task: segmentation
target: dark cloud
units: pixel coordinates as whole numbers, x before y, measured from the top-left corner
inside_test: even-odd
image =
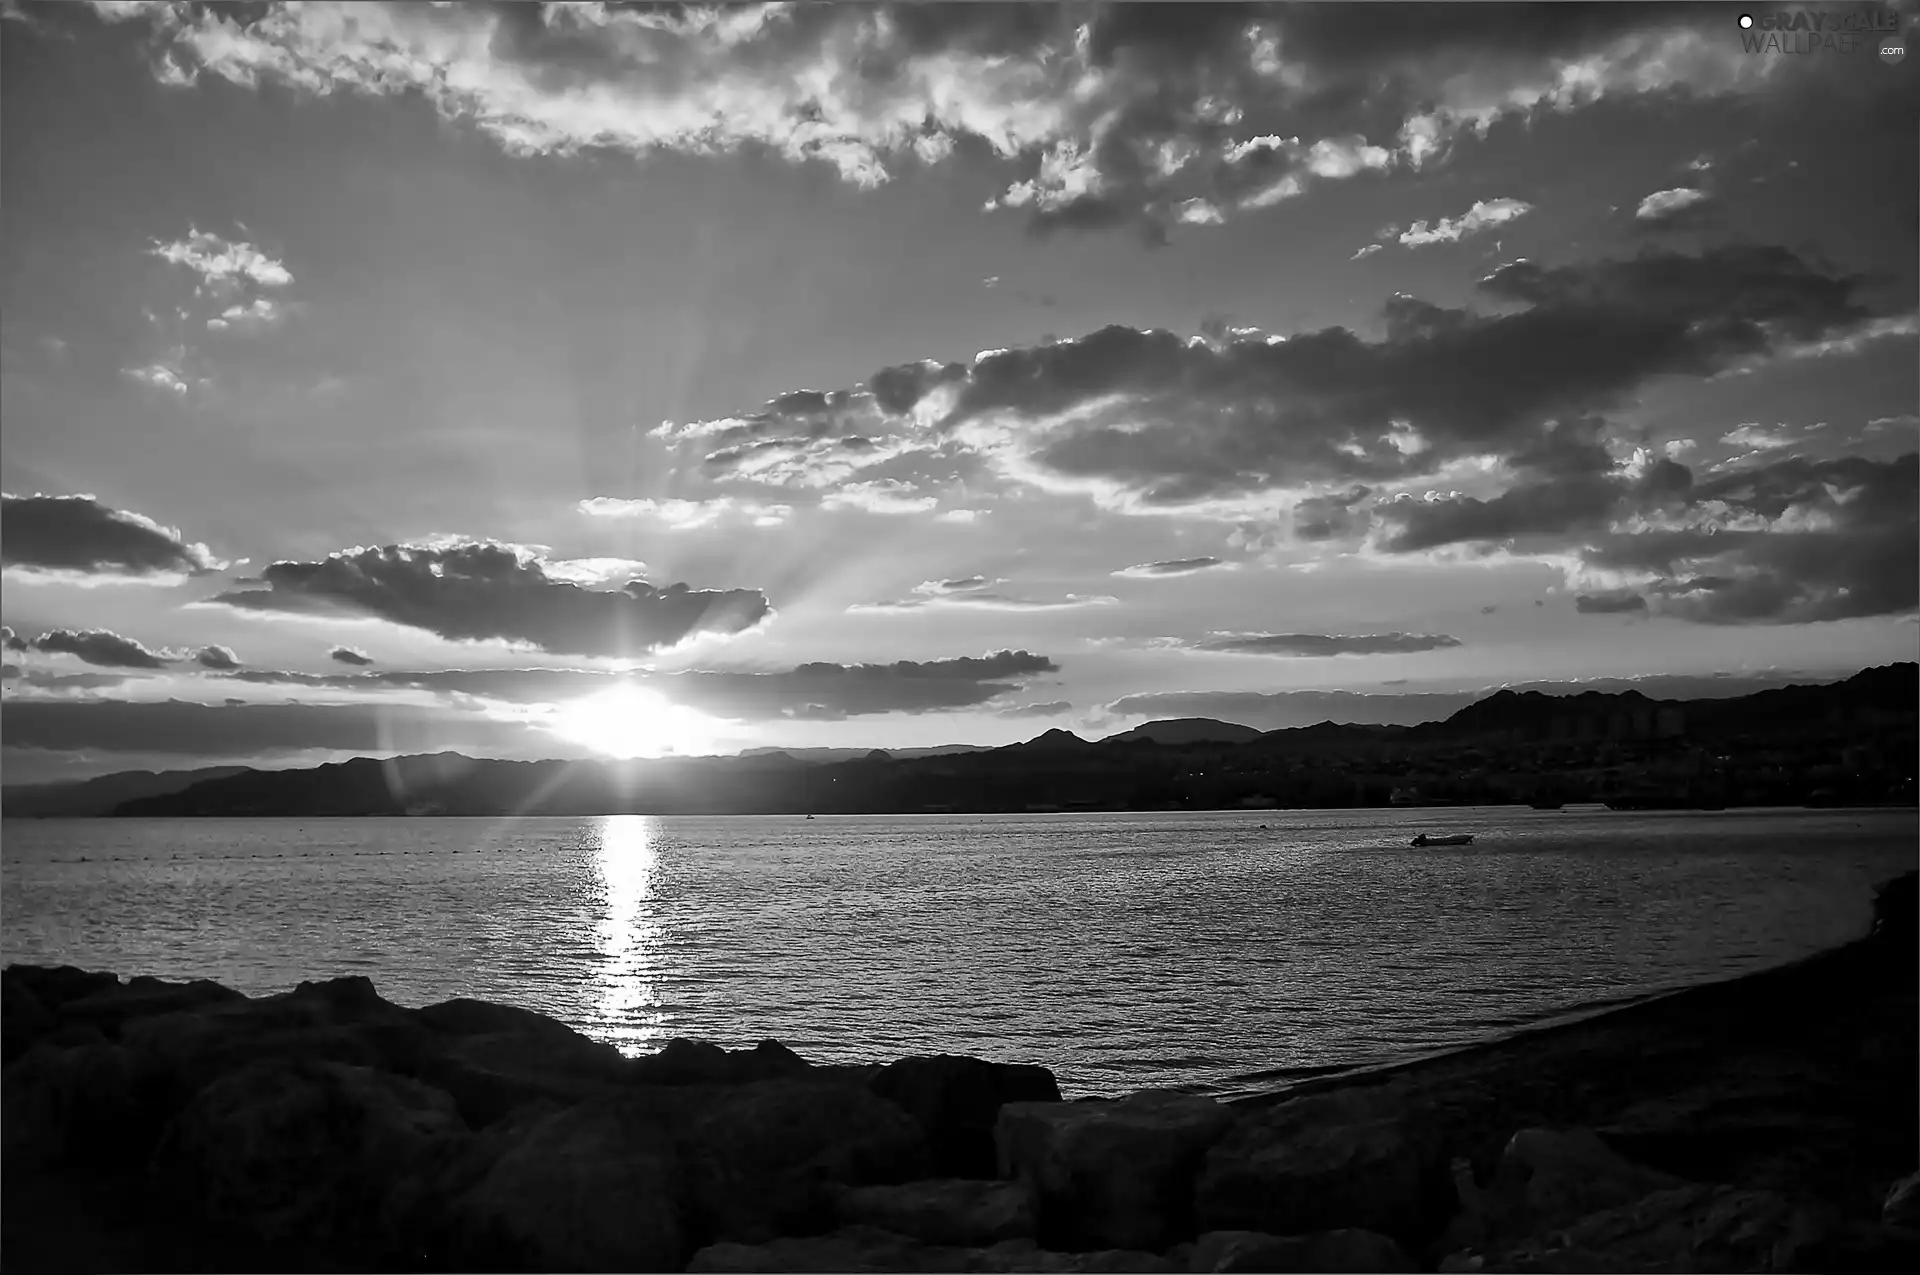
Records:
[[[1583,614],[1610,614],[1636,612],[1645,612],[1648,608],[1646,598],[1640,594],[1629,592],[1589,595],[1583,594],[1575,597],[1575,610]]]
[[[561,668],[507,669],[387,670],[350,674],[318,674],[247,669],[226,675],[235,681],[363,692],[408,689],[521,703],[557,703],[630,685],[652,689],[677,703],[732,720],[768,720],[801,715],[830,719],[890,712],[914,713],[962,709],[982,704],[1019,689],[1031,677],[1059,671],[1052,659],[1024,651],[1001,651],[988,656],[865,664],[809,663],[785,670],[749,671],[620,672]]]
[[[996,710],[996,716],[1004,718],[1020,718],[1057,716],[1070,712],[1073,706],[1070,701],[1052,701],[1048,702],[1006,706]]]
[[[758,623],[772,613],[766,597],[757,590],[699,591],[681,583],[658,588],[636,579],[620,590],[600,591],[549,577],[539,560],[507,546],[483,542],[432,546],[393,545],[335,554],[320,562],[273,562],[249,588],[220,593],[213,601],[244,610],[306,612],[331,611],[369,615],[452,639],[522,641],[553,653],[617,657],[657,650],[701,632],[737,633]]]
[[[8,663],[0,665],[0,680],[15,680],[21,676],[21,670],[18,665]]]
[[[196,653],[195,662],[202,667],[213,670],[236,670],[242,662],[232,648],[220,645],[208,645]]]
[[[332,661],[353,666],[366,666],[375,663],[374,659],[363,650],[344,646],[335,646],[328,651],[328,658]]]
[[[167,528],[138,513],[110,508],[90,495],[57,496],[0,494],[0,561],[8,566],[38,570],[132,577],[159,577],[203,574],[224,568],[203,544],[188,543],[177,529]]]
[[[40,669],[21,669],[17,666],[9,665],[15,671],[8,677],[22,686],[39,690],[68,691],[88,691],[120,686],[139,679],[132,675],[95,672],[61,673]]]
[[[1112,572],[1116,577],[1135,577],[1146,578],[1189,575],[1223,566],[1224,562],[1216,557],[1202,556],[1198,557],[1151,562],[1128,567]]]
[[[1199,651],[1309,658],[1351,655],[1402,654],[1457,647],[1462,643],[1450,635],[1394,632],[1368,635],[1270,634],[1226,634],[1190,643],[1190,648]]]
[[[0,645],[8,652],[26,652],[29,648],[29,644],[25,639],[17,635],[10,626],[0,626]]]
[[[1290,487],[1339,484],[1345,490],[1426,474],[1452,460],[1489,454],[1511,458],[1534,478],[1570,482],[1609,464],[1596,431],[1597,413],[1624,402],[1656,375],[1711,376],[1751,356],[1861,327],[1872,315],[1857,298],[1864,280],[1817,267],[1784,248],[1728,244],[1693,254],[1653,248],[1631,258],[1557,268],[1519,260],[1497,269],[1478,285],[1489,308],[1448,309],[1404,296],[1388,302],[1379,340],[1336,327],[1277,340],[1239,330],[1211,339],[1113,325],[1075,340],[985,353],[957,378],[945,371],[929,386],[924,363],[876,374],[856,425],[861,437],[890,439],[895,447],[956,444],[1018,462],[1014,469],[1103,487],[1122,505],[1180,506]],[[1357,496],[1322,495],[1297,513],[1308,538],[1330,538],[1347,526]],[[1537,523],[1551,515],[1509,505],[1484,515],[1492,522]],[[1597,509],[1600,488],[1551,492]],[[707,426],[688,426],[677,436],[698,440]]]
[[[174,657],[150,650],[136,640],[105,630],[62,630],[48,632],[33,640],[30,646],[41,652],[70,654],[89,664],[108,668],[159,669],[165,667]]]
[[[1369,515],[1358,507],[1373,489],[1361,484],[1357,484],[1340,493],[1305,498],[1297,502],[1293,514],[1293,532],[1297,538],[1306,541],[1319,541],[1352,537],[1362,534],[1368,525]]]
[[[175,754],[208,757],[245,757],[318,751],[372,753],[424,752],[452,748],[523,755],[559,751],[557,739],[524,723],[492,721],[477,714],[393,704],[203,704],[178,701],[64,700],[10,700],[6,709],[7,746],[65,752],[84,751]]]

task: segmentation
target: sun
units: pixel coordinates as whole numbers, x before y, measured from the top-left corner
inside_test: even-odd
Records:
[[[638,687],[620,687],[557,707],[550,728],[562,737],[616,758],[705,755],[712,752],[716,744],[718,723],[707,715],[670,701],[656,692]]]

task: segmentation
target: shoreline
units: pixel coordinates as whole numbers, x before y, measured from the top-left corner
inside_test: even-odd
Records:
[[[1158,1091],[1064,1101],[1047,1069],[949,1057],[814,1066],[771,1041],[746,1051],[681,1040],[636,1060],[527,1009],[461,999],[413,1010],[385,1002],[365,978],[338,979],[252,999],[218,986],[15,966],[5,969],[4,1263],[9,1270],[325,1269],[994,1270],[1869,1270],[1920,1256],[1920,1231],[1890,1224],[1881,1203],[1920,1160],[1920,1020],[1913,917],[1916,875],[1881,888],[1875,934],[1782,965],[1657,994],[1488,1041],[1220,1100]]]

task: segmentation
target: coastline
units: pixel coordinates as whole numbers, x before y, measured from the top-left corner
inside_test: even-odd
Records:
[[[4,1265],[10,1270],[314,1269],[1096,1270],[1465,1269],[1871,1269],[1918,1253],[1916,1234],[1880,1216],[1890,1186],[1916,1169],[1920,1054],[1912,873],[1877,900],[1878,934],[1779,967],[1673,991],[1430,1056],[1293,1081],[1271,1092],[1220,1101],[1162,1092],[1061,1103],[1051,1072],[968,1060],[901,1060],[881,1067],[811,1066],[774,1043],[735,1052],[678,1040],[659,1054],[632,1060],[532,1012],[470,1000],[407,1011],[382,1000],[365,979],[339,979],[253,1000],[216,986],[10,966],[5,973]],[[607,1218],[559,1202],[625,1199]],[[1578,1200],[1538,1198],[1552,1180]],[[1570,1233],[1580,1256],[1552,1255]]]

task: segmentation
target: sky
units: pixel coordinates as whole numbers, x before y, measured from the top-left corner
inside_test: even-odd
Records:
[[[590,756],[1011,742],[1057,727],[1097,738],[1157,717],[1207,715],[1269,728],[1326,720],[1417,721],[1504,684],[1719,695],[1916,658],[1920,56],[1881,57],[1916,6],[975,4],[837,5],[6,4],[0,20],[0,609],[7,652],[0,727],[8,783],[237,761],[276,766],[449,748],[485,756]]]

